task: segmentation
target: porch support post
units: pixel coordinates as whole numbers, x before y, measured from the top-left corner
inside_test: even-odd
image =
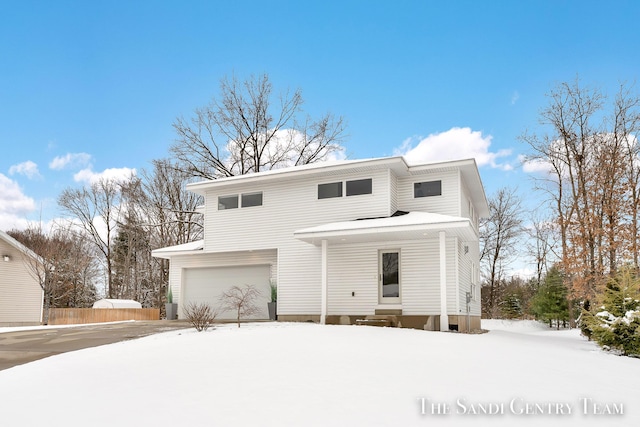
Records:
[[[327,256],[328,242],[325,238],[321,242],[321,309],[320,324],[326,324],[326,319],[328,308],[328,258]]]
[[[440,331],[448,331],[449,329],[447,307],[447,278],[446,272],[447,268],[446,249],[446,235],[444,231],[439,231],[439,248],[440,270],[440,313],[441,311],[440,320]]]

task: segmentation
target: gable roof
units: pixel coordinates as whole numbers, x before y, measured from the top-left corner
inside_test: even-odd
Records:
[[[249,184],[260,182],[290,179],[292,175],[301,176],[338,173],[347,169],[356,172],[364,172],[388,168],[398,176],[405,176],[418,175],[428,172],[460,171],[463,178],[469,188],[474,205],[480,217],[488,217],[489,211],[486,196],[475,159],[465,159],[450,161],[413,164],[409,164],[403,156],[350,160],[321,162],[310,164],[270,170],[249,174],[216,179],[187,184],[187,189],[191,191],[204,196],[207,190],[213,188],[217,189],[236,184]]]
[[[0,229],[0,239],[4,241],[22,253],[34,258],[42,263],[41,257],[18,241],[5,232]]]

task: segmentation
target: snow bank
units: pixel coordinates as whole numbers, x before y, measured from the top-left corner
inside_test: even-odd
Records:
[[[518,332],[518,333],[535,332],[547,331],[552,330],[546,324],[532,320],[518,320],[496,319],[482,319],[481,324],[483,329],[490,330],[496,330]]]
[[[604,354],[596,345],[581,338],[578,331],[542,331],[536,334],[514,332],[518,323],[510,331],[494,330],[486,334],[473,335],[363,326],[325,326],[310,324],[264,323],[237,326],[225,325],[199,334],[193,330],[168,332],[135,340],[59,355],[0,372],[0,395],[4,419],[15,425],[92,426],[113,426],[113,419],[97,415],[105,407],[116,409],[119,426],[160,425],[213,426],[441,426],[550,426],[633,425],[640,423],[640,390],[633,379],[640,376],[640,361]],[[606,407],[622,409],[623,414],[594,414]],[[570,413],[548,413],[556,408]],[[436,407],[445,413],[434,413]]]

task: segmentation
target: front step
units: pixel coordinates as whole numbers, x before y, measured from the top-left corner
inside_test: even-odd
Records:
[[[398,321],[397,316],[393,315],[369,315],[362,319],[356,319],[356,325],[363,325],[385,327],[402,327]]]

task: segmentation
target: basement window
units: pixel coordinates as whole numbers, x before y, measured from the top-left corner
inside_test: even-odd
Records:
[[[439,179],[438,181],[418,182],[414,183],[414,198],[437,196],[442,195],[442,188],[441,181]]]

